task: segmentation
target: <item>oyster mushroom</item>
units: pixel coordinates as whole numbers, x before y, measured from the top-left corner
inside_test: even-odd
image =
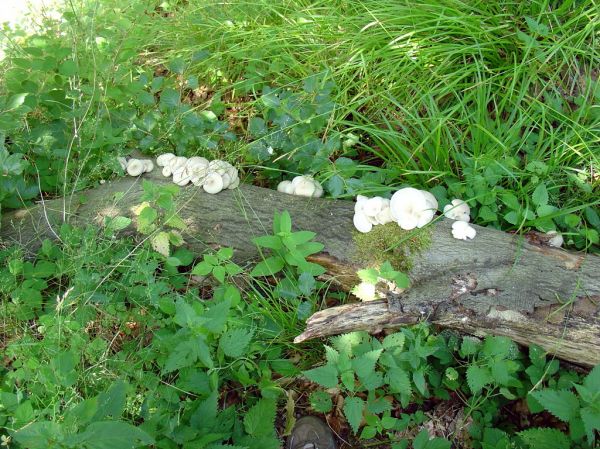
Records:
[[[207,175],[205,179],[203,184],[203,188],[207,193],[211,194],[215,194],[220,192],[223,188],[223,181],[222,176],[215,172],[212,172]]]
[[[476,236],[476,230],[470,226],[467,222],[463,221],[455,221],[452,225],[452,234],[454,238],[463,240],[472,239]]]
[[[140,160],[136,159],[130,159],[127,163],[127,168],[126,166],[127,173],[131,176],[137,176],[141,175],[144,171],[145,167],[144,163]]]
[[[173,153],[165,153],[160,155],[159,155],[156,160],[157,166],[162,167],[164,167],[168,165],[171,160],[172,159],[176,157]]]
[[[431,208],[426,196],[419,190],[414,188],[408,187],[395,192],[390,201],[391,215],[403,230],[411,230],[415,228],[420,228],[431,222],[435,213]]]
[[[445,206],[443,211],[445,216],[451,219],[466,222],[470,222],[470,209],[467,203],[462,200],[458,199],[453,199],[451,203]]]

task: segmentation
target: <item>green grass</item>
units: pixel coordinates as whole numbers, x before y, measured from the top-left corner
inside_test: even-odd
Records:
[[[149,24],[154,35],[155,61],[166,62],[176,57],[191,58],[200,51],[205,57],[190,68],[209,84],[242,96],[250,93],[248,109],[266,83],[281,89],[299,89],[306,76],[324,71],[337,83],[333,99],[337,105],[328,128],[353,131],[361,136],[361,150],[398,175],[388,189],[406,183],[430,188],[438,184],[455,186],[454,193],[471,199],[481,194],[471,188],[491,169],[499,176],[485,187],[491,190],[505,189],[516,194],[522,207],[529,207],[532,193],[541,180],[547,184],[552,205],[564,210],[559,216],[598,204],[599,131],[597,66],[600,60],[597,30],[598,9],[592,1],[556,4],[545,2],[422,1],[416,2],[366,1],[311,2],[298,0],[290,2],[231,2],[226,6],[184,4],[159,24]],[[492,224],[507,228],[522,227],[524,223],[509,223],[500,218]],[[543,177],[532,171],[531,163],[545,163]],[[483,225],[486,218],[475,217]]]

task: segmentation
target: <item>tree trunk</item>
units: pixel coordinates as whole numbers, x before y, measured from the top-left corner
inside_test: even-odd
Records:
[[[324,252],[310,259],[326,268],[328,277],[346,291],[358,282],[356,270],[372,265],[377,258],[406,259],[411,286],[404,292],[387,291],[385,300],[345,305],[324,310],[309,318],[305,332],[296,338],[296,342],[356,330],[372,330],[402,326],[426,319],[439,326],[477,335],[505,335],[524,345],[537,344],[567,361],[589,366],[600,363],[600,257],[570,252],[532,243],[523,237],[476,226],[477,236],[472,242],[453,239],[449,220],[439,220],[420,233],[427,236],[419,252],[414,249],[391,250],[388,254],[378,249],[371,254],[358,244],[352,222],[353,205],[351,201],[301,198],[243,184],[241,188],[210,195],[193,186],[183,188],[178,198],[180,215],[190,228],[184,236],[188,247],[198,253],[223,246],[234,247],[237,262],[256,260],[257,252],[250,239],[270,232],[274,211],[289,211],[295,228],[317,232],[316,240],[326,245]],[[102,224],[105,216],[132,215],[131,208],[139,203],[143,192],[140,178],[122,178],[85,192],[85,201],[76,204],[71,201],[81,196],[49,200],[29,208],[3,214],[0,236],[4,243],[19,243],[33,251],[47,238],[57,238],[58,228],[65,218],[75,225]],[[155,172],[145,177],[157,183],[170,183]]]

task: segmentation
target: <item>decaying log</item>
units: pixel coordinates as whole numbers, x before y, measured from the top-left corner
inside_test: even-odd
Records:
[[[566,360],[586,366],[600,364],[600,256],[574,253],[530,243],[522,237],[476,226],[477,236],[472,242],[452,239],[449,220],[440,220],[429,227],[431,243],[414,256],[410,271],[411,287],[401,294],[389,292],[386,300],[345,305],[318,312],[308,320],[306,330],[295,342],[359,329],[370,330],[402,326],[426,319],[437,325],[476,335],[505,335],[524,345],[537,344]],[[198,253],[221,246],[233,246],[238,262],[256,260],[257,252],[250,239],[270,232],[274,211],[289,210],[295,229],[313,230],[326,249],[311,260],[326,267],[328,276],[342,288],[348,290],[357,283],[356,271],[370,264],[368,260],[358,258],[352,222],[353,205],[351,201],[300,198],[244,184],[240,189],[209,195],[194,186],[183,188],[179,196],[180,214],[189,227],[184,237],[189,248]],[[56,231],[65,217],[73,224],[103,223],[105,216],[132,215],[132,208],[139,203],[143,192],[141,179],[122,178],[85,192],[85,201],[77,204],[61,199],[50,200],[30,208],[3,214],[0,237],[4,244],[17,242],[32,250],[39,246],[44,238],[55,238]],[[145,178],[159,183],[171,182],[154,173]]]

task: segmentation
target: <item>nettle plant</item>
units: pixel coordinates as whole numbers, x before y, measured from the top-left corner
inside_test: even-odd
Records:
[[[355,332],[334,337],[330,339],[331,346],[325,345],[326,365],[302,372],[308,379],[327,389],[340,389],[345,396],[343,411],[354,433],[358,434],[362,425],[361,438],[373,438],[379,433],[394,439],[394,432],[405,430],[413,421],[407,416],[400,418],[392,417],[391,412],[393,407],[391,397],[405,407],[412,402],[421,403],[424,399],[432,397],[449,398],[447,389],[456,386],[451,379],[444,375],[445,369],[453,363],[453,356],[444,337],[431,335],[427,326],[423,324],[388,335],[381,341],[363,332]],[[331,399],[327,400],[328,393],[322,391],[311,394],[311,402],[316,411],[325,413],[332,409]]]

